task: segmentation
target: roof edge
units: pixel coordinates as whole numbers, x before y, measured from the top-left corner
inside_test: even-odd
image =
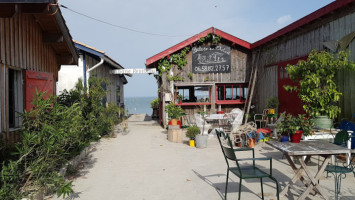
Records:
[[[294,22],[270,35],[269,35],[262,39],[257,41],[251,45],[251,49],[256,48],[276,38],[286,34],[296,29],[313,21],[317,19],[334,11],[335,10],[345,6],[350,3],[355,2],[355,0],[335,0],[335,1],[311,13]]]
[[[250,43],[243,40],[213,27],[210,28],[195,35],[171,47],[147,59],[146,60],[146,67],[169,55],[173,54],[173,53],[182,49],[186,47],[187,46],[191,45],[195,42],[196,42],[201,38],[206,36],[209,34],[215,34],[220,36],[225,39],[230,41],[241,46],[245,48],[250,49],[251,45]]]

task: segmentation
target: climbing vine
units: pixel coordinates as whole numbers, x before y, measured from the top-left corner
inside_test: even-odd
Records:
[[[162,74],[162,73],[169,72],[173,65],[177,65],[178,69],[182,70],[187,63],[186,55],[190,52],[191,48],[190,47],[186,47],[183,49],[178,53],[174,54],[170,56],[170,59],[166,57],[163,58],[159,60],[158,67],[159,75],[161,78]],[[208,36],[202,37],[193,45],[199,45],[203,43],[208,41],[212,41],[212,45],[217,45],[221,40],[221,36],[211,34],[206,35]],[[183,77],[177,76],[169,76],[168,74],[167,79],[169,81],[183,81],[184,79]],[[189,78],[192,79],[192,76],[189,75]]]

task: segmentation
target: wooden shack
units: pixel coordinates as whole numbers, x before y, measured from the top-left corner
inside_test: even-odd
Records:
[[[275,96],[279,98],[280,103],[279,112],[287,111],[295,114],[303,112],[302,105],[296,93],[289,93],[284,90],[283,85],[292,84],[285,69],[288,64],[295,64],[301,59],[307,59],[308,55],[312,49],[321,50],[326,50],[332,52],[336,52],[340,50],[350,50],[350,59],[355,61],[355,0],[337,0],[323,7],[268,36],[258,41],[251,45],[252,51],[252,66],[258,67],[258,71],[255,97],[253,101],[256,106],[256,112],[260,112],[265,108],[266,100],[270,97]],[[340,71],[338,75],[339,88],[343,95],[340,102],[340,106],[342,111],[338,119],[352,119],[355,112],[355,72],[351,71]]]
[[[249,43],[213,27],[212,27],[148,59],[146,63],[147,68],[157,68],[161,74],[157,76],[159,91],[159,96],[161,100],[160,111],[160,119],[163,126],[167,125],[167,116],[164,110],[165,105],[171,101],[183,108],[186,114],[190,116],[199,111],[205,111],[209,113],[224,112],[228,112],[234,108],[243,108],[248,90],[248,86],[250,70],[250,45]],[[165,70],[170,67],[169,71]]]
[[[56,94],[60,94],[65,88],[68,91],[74,88],[79,79],[83,80],[84,85],[87,85],[89,77],[94,77],[103,79],[107,80],[107,84],[102,86],[108,91],[102,102],[103,104],[110,103],[114,104],[120,107],[124,107],[124,85],[128,83],[128,82],[124,74],[116,74],[112,73],[112,70],[119,69],[124,69],[121,65],[105,54],[105,52],[92,47],[80,42],[74,41],[75,46],[77,49],[79,54],[78,65],[63,65],[59,73],[59,80],[57,84],[58,89]]]
[[[76,64],[78,56],[68,29],[66,25],[56,0],[16,0],[12,1],[2,1],[0,4],[0,87],[0,128],[2,139],[10,142],[18,139],[16,132],[20,129],[22,121],[18,114],[33,107],[31,103],[36,89],[39,91],[47,91],[47,95],[55,94],[56,88],[56,81],[58,81],[58,72],[60,65],[67,64]]]
[[[302,104],[296,93],[289,93],[284,90],[283,85],[293,84],[289,78],[285,67],[289,64],[295,64],[302,59],[307,59],[309,53],[314,49],[335,52],[342,50],[350,50],[350,59],[355,61],[355,0],[337,0],[323,7],[266,37],[252,44],[214,28],[209,29],[186,40],[146,60],[146,68],[157,68],[160,72],[165,70],[160,66],[169,64],[166,60],[176,59],[175,55],[181,53],[186,46],[196,50],[211,47],[212,42],[198,42],[210,33],[215,37],[221,37],[221,41],[214,48],[230,48],[230,71],[213,71],[213,67],[199,68],[198,60],[206,59],[205,55],[215,58],[213,53],[197,53],[195,59],[193,50],[188,52],[185,67],[180,70],[176,63],[170,71],[157,76],[159,90],[159,97],[161,98],[160,113],[161,124],[166,126],[166,115],[163,107],[172,100],[189,114],[196,112],[196,107],[203,105],[211,112],[223,111],[227,112],[232,108],[244,106],[246,97],[251,96],[251,104],[255,105],[254,113],[261,113],[265,107],[269,97],[278,97],[280,104],[278,111],[281,112],[285,111],[296,114],[303,113]],[[343,95],[340,102],[341,112],[339,119],[352,119],[355,112],[355,72],[341,71],[338,75],[339,88]],[[190,102],[191,89],[207,91],[206,101]],[[248,94],[248,83],[252,83],[255,79],[255,89],[253,94]],[[182,95],[182,102],[176,101],[178,95]],[[251,76],[251,72],[256,72],[255,77]],[[189,97],[186,102],[185,93]]]

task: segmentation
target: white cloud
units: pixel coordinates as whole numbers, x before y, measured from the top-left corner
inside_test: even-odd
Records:
[[[282,16],[277,19],[277,23],[281,25],[283,25],[290,22],[292,19],[293,18],[289,15],[286,15]]]

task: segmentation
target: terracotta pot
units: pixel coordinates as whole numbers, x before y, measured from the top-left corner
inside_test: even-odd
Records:
[[[177,119],[171,119],[171,124],[172,126],[176,126],[177,124]]]
[[[303,131],[300,130],[296,131],[296,133],[292,134],[291,135],[291,142],[294,143],[300,143],[301,138],[303,133]]]

